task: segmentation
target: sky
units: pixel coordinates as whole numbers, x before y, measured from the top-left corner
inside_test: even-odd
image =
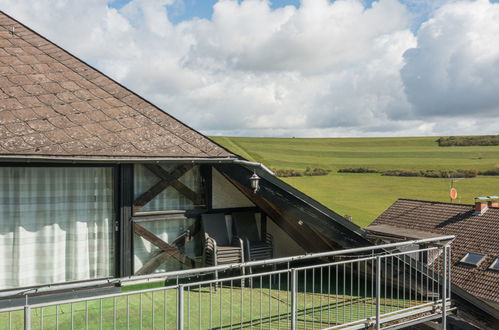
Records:
[[[128,87],[177,118],[208,135],[296,137],[419,136],[499,134],[499,2],[487,0],[466,1],[446,0],[98,0],[0,0],[0,9]]]

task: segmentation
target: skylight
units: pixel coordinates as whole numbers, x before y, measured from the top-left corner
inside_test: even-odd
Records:
[[[490,269],[494,270],[499,271],[499,258],[496,258],[489,268]]]
[[[482,262],[486,255],[474,253],[467,253],[463,259],[461,259],[461,263],[467,264],[470,265],[477,267]]]

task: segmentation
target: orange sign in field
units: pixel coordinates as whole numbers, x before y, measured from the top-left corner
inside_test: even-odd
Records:
[[[455,188],[451,188],[450,191],[450,196],[451,200],[455,200],[456,199],[458,194],[456,189]]]

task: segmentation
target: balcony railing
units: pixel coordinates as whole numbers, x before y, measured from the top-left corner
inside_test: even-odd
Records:
[[[24,306],[0,309],[0,329],[218,329],[247,327],[281,329],[337,329],[388,328],[435,319],[442,319],[443,328],[450,303],[450,245],[438,244],[454,237],[444,237],[282,258],[132,277],[116,280],[122,283],[163,279],[167,281],[167,286],[76,299],[30,304],[28,294]],[[254,272],[243,276],[238,275],[242,268]],[[212,279],[215,270],[221,276],[217,279]]]

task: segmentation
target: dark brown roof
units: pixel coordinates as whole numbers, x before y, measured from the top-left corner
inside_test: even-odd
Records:
[[[233,157],[229,152],[206,137],[185,125],[142,98],[2,12],[0,12],[0,156],[75,157],[91,158],[114,157],[124,158],[137,157],[179,157],[192,158]]]
[[[487,269],[498,256],[499,258],[499,208],[489,208],[482,216],[474,215],[474,205],[435,202],[403,199],[399,199],[374,221],[371,225],[386,225],[429,232],[444,235],[455,235],[456,237],[452,244],[452,283],[458,286],[473,295],[483,299],[499,302],[499,272]],[[476,268],[462,264],[460,260],[469,252],[487,255],[486,259]]]

